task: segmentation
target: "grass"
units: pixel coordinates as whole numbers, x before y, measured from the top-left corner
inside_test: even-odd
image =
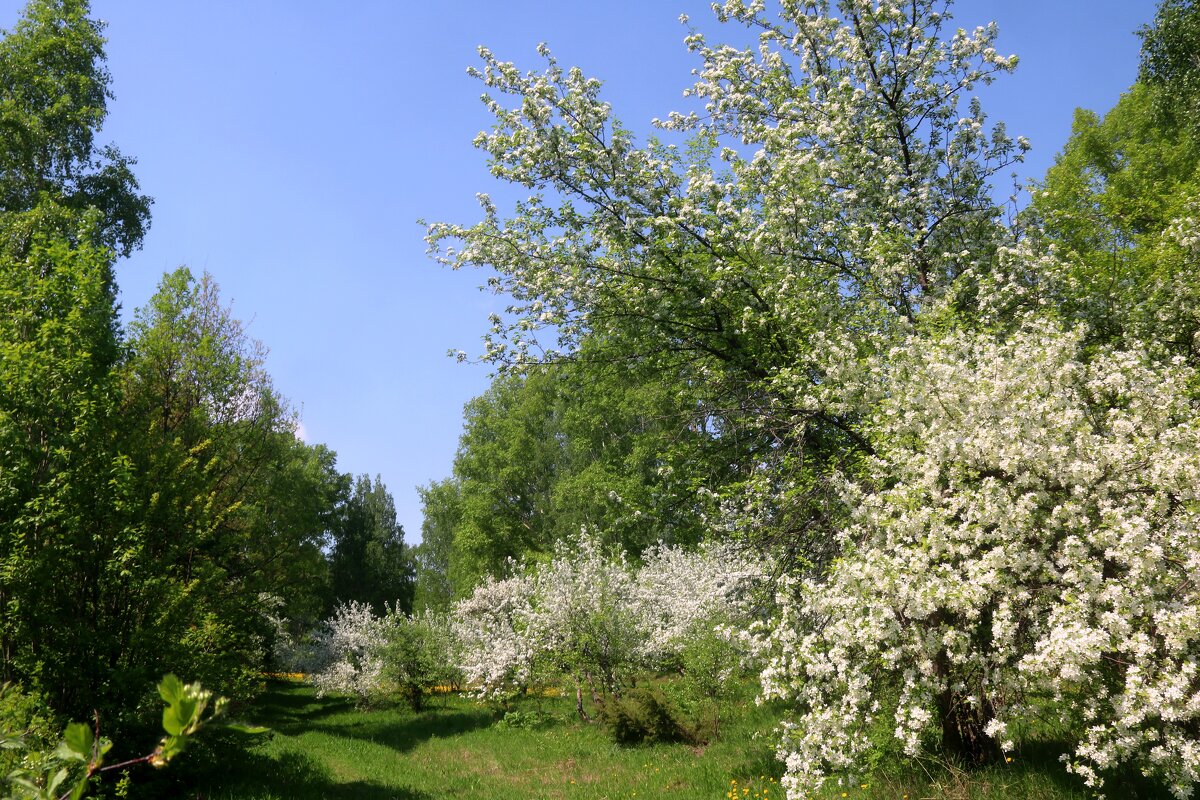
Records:
[[[783,767],[774,759],[769,732],[781,715],[780,709],[741,703],[723,724],[722,735],[704,747],[676,743],[624,748],[611,742],[603,726],[579,721],[568,698],[526,698],[518,708],[526,717],[543,720],[532,726],[515,728],[500,722],[492,711],[468,699],[447,695],[419,715],[398,706],[364,711],[342,698],[318,699],[311,688],[292,681],[274,681],[247,716],[273,732],[251,741],[231,733],[208,737],[208,742],[140,788],[138,794],[206,800],[447,800],[465,798],[485,800],[586,800],[711,798],[715,800],[783,800],[778,782]],[[1089,794],[1057,761],[1057,751],[1049,745],[1021,750],[1013,762],[968,772],[933,763],[887,763],[862,783],[823,792],[820,798],[867,800],[1084,800]],[[1161,789],[1109,783],[1109,798],[1162,797]]]
[[[775,718],[769,711],[743,713],[738,727],[705,748],[673,743],[632,748],[612,744],[602,726],[578,721],[571,698],[526,698],[518,708],[528,715],[539,710],[544,721],[524,729],[503,725],[492,711],[467,698],[445,696],[419,715],[399,706],[360,711],[348,699],[317,698],[311,687],[275,680],[248,716],[273,732],[244,748],[247,741],[225,734],[162,774],[150,789],[153,794],[218,800],[426,800],[458,798],[525,799],[671,798],[724,797],[734,775],[741,785],[768,788],[768,797],[782,797],[782,791],[770,782],[780,774],[767,739],[750,739],[754,727],[770,730]]]

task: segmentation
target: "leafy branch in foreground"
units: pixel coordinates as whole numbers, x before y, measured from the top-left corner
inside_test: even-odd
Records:
[[[183,684],[174,674],[167,674],[158,685],[158,692],[166,704],[163,710],[162,725],[165,735],[153,751],[145,755],[108,765],[104,765],[104,758],[114,745],[112,741],[100,735],[100,720],[97,712],[92,726],[81,722],[72,722],[67,725],[60,743],[49,759],[40,760],[40,767],[21,767],[0,779],[5,785],[4,800],[79,800],[84,797],[91,779],[100,774],[121,770],[140,764],[162,767],[183,751],[192,736],[224,713],[228,700],[202,688],[199,683]],[[0,746],[10,749],[24,749],[26,745],[22,737],[5,734],[0,740]],[[245,726],[235,723],[217,723],[227,728],[253,734],[265,732],[266,728]]]

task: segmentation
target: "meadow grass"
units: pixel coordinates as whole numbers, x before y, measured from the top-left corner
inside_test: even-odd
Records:
[[[515,728],[499,719],[496,712],[467,698],[443,695],[418,715],[399,705],[363,710],[345,698],[317,698],[313,689],[300,683],[276,680],[247,714],[254,722],[270,726],[273,733],[249,741],[231,734],[215,736],[145,789],[160,795],[211,800],[529,800],[594,800],[684,798],[783,800],[778,782],[783,766],[774,759],[770,732],[782,714],[779,708],[754,706],[750,689],[726,717],[720,735],[706,745],[661,744],[626,747],[612,743],[604,725],[579,721],[568,698],[523,698],[516,707],[531,725]],[[941,764],[886,761],[861,783],[828,789],[819,798],[911,800],[1083,800],[1089,796],[1077,779],[1066,774],[1049,745],[1020,750],[1011,763],[966,772]],[[1163,796],[1152,787],[1109,786],[1109,798]]]

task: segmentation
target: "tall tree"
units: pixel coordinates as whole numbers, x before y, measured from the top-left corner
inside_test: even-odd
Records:
[[[1041,273],[1029,281],[1071,324],[1084,324],[1091,344],[1125,346],[1133,341],[1150,348],[1160,357],[1182,356],[1200,365],[1200,261],[1196,229],[1200,215],[1200,128],[1196,128],[1194,107],[1200,94],[1200,66],[1194,46],[1200,27],[1200,6],[1172,0],[1161,5],[1155,26],[1145,30],[1141,78],[1106,115],[1077,109],[1071,138],[1043,180],[1026,217],[1034,234],[1055,248],[1056,257],[1042,265]]]
[[[457,480],[451,477],[418,488],[422,506],[422,543],[414,548],[415,580],[414,609],[448,611],[456,597],[454,574],[454,537],[462,519],[461,490]]]
[[[1200,135],[1200,37],[1200,6],[1193,0],[1165,0],[1159,4],[1154,23],[1140,31],[1143,41],[1139,81],[1155,92],[1159,111],[1170,121],[1194,137]]]
[[[789,522],[794,542],[829,529],[836,470],[872,452],[860,420],[863,379],[851,379],[869,355],[891,349],[943,302],[970,307],[974,282],[989,271],[1004,237],[989,179],[1021,156],[1025,142],[1011,139],[966,95],[1017,63],[994,50],[995,26],[944,36],[950,19],[944,1],[884,2],[787,2],[773,15],[762,4],[728,3],[717,6],[719,20],[745,25],[760,34],[758,48],[712,45],[696,30],[686,40],[703,61],[692,94],[705,100],[704,113],[672,114],[661,126],[691,138],[686,149],[652,139],[640,147],[600,95],[600,82],[559,66],[543,47],[546,69],[526,74],[482,48],[479,77],[496,124],[476,139],[497,178],[535,192],[506,218],[483,194],[483,221],[473,226],[433,223],[426,239],[449,267],[482,266],[496,271],[488,285],[513,299],[508,316],[494,318],[484,358],[519,371],[532,362],[577,360],[585,339],[614,344],[609,360],[639,359],[707,391],[706,406],[722,431],[753,430],[771,445],[748,462],[778,501],[770,515]]]
[[[262,578],[284,551],[298,558],[318,547],[324,532],[319,516],[295,531],[286,517],[267,518],[285,504],[312,502],[302,498],[315,487],[292,483],[300,497],[280,497],[307,458],[294,443],[292,418],[265,371],[263,346],[247,336],[242,325],[222,302],[217,284],[207,273],[195,279],[185,267],[165,276],[158,291],[129,325],[129,356],[123,367],[123,445],[137,476],[136,519],[142,539],[138,573],[126,588],[136,637],[128,652],[127,673],[158,671],[165,665],[187,672],[228,693],[245,695],[257,681],[259,593],[273,590]]]
[[[105,66],[103,23],[90,18],[88,0],[32,0],[17,25],[0,40],[0,176],[0,225],[9,246],[22,250],[32,241],[29,225],[54,225],[62,235],[74,240],[85,230],[97,243],[125,256],[140,245],[149,223],[150,198],[138,193],[139,185],[132,171],[133,159],[122,155],[114,145],[99,147],[94,140],[107,114],[110,76]],[[88,226],[80,222],[89,211],[93,215]]]
[[[79,711],[103,682],[102,675],[110,657],[103,616],[113,599],[105,589],[128,551],[121,505],[128,487],[128,464],[118,456],[112,436],[116,394],[111,372],[116,354],[108,259],[104,250],[38,234],[24,249],[24,257],[0,256],[0,659],[4,680],[20,680],[46,693],[60,710]]]
[[[110,591],[136,548],[129,517],[130,465],[119,453],[115,435],[118,388],[112,372],[118,358],[113,251],[127,252],[140,244],[148,218],[149,199],[138,194],[129,161],[113,149],[97,149],[93,139],[105,116],[108,91],[100,24],[88,18],[87,2],[31,1],[17,27],[0,38],[0,295],[0,372],[0,437],[6,442],[0,460],[0,642],[3,678],[25,682],[45,692],[59,710],[85,714],[111,696],[109,676],[120,651],[107,615],[118,598]]]
[[[500,375],[486,393],[469,402],[451,479],[423,489],[428,555],[436,558],[436,578],[450,583],[457,597],[469,592],[486,575],[503,573],[508,559],[548,558],[557,543],[586,527],[607,543],[638,554],[656,541],[691,545],[702,539],[713,510],[712,493],[747,477],[739,465],[751,459],[751,445],[762,439],[719,430],[697,393],[679,377],[631,360],[619,364],[602,361],[531,367],[525,376]]]
[[[338,602],[355,601],[370,604],[378,614],[397,605],[404,612],[412,611],[415,577],[412,556],[404,541],[404,531],[397,521],[394,500],[378,476],[373,480],[362,474],[354,482],[349,495],[341,506],[339,515],[332,532],[332,546],[329,558],[333,597]]]

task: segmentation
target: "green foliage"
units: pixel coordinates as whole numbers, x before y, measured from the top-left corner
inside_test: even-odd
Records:
[[[1028,279],[1046,302],[1072,324],[1084,324],[1091,344],[1149,346],[1158,357],[1184,356],[1194,365],[1200,362],[1200,320],[1194,312],[1200,301],[1200,259],[1195,230],[1200,214],[1200,137],[1196,122],[1200,105],[1200,66],[1195,57],[1200,40],[1200,8],[1190,0],[1164,0],[1152,26],[1142,29],[1143,45],[1140,79],[1104,116],[1078,109],[1071,138],[1038,189],[1026,218],[1036,235],[1055,248],[1056,259],[1044,273]]]
[[[1200,60],[1196,57],[1200,50],[1200,6],[1193,0],[1163,0],[1159,5],[1153,25],[1142,28],[1142,62],[1138,81],[1154,89],[1157,108],[1169,121],[1193,136],[1200,134]]]
[[[382,662],[381,678],[384,684],[395,690],[411,709],[418,712],[424,708],[427,694],[438,687],[455,686],[461,684],[461,672],[454,666],[453,641],[449,620],[446,616],[427,612],[411,616],[397,613],[390,614],[384,621],[383,643],[376,655]]]
[[[77,702],[100,684],[99,665],[109,657],[103,631],[109,623],[94,605],[102,587],[120,579],[124,521],[119,507],[126,497],[128,465],[115,449],[110,426],[116,404],[111,370],[116,357],[115,316],[109,285],[109,262],[103,251],[38,234],[21,260],[0,251],[0,576],[0,666],[5,680],[25,679],[33,689],[42,691],[57,709],[87,712]]]
[[[740,661],[742,653],[724,637],[712,629],[711,623],[695,633],[681,649],[680,670],[690,688],[699,696],[714,699],[720,697],[729,685],[728,676],[742,672]]]
[[[468,403],[452,477],[422,490],[425,518],[422,578],[440,598],[467,595],[485,574],[503,574],[507,561],[548,557],[557,541],[585,527],[602,532],[610,544],[638,553],[656,541],[693,544],[704,536],[707,515],[714,511],[710,492],[735,482],[748,458],[745,438],[720,432],[684,379],[628,363],[604,363],[597,352],[597,362],[533,368],[524,376],[499,376],[486,393]]]
[[[1154,93],[1140,84],[1132,88],[1104,118],[1080,109],[1076,115],[1072,137],[1037,191],[1031,209],[1046,241],[1057,249],[1058,263],[1039,279],[1048,300],[1071,324],[1085,324],[1092,344],[1121,345],[1131,341],[1146,342],[1163,353],[1196,359],[1200,323],[1193,312],[1198,302],[1196,250],[1181,239],[1178,221],[1193,218],[1200,195],[1200,150],[1154,111]]]
[[[527,730],[536,729],[547,725],[553,718],[545,712],[536,709],[523,711],[514,709],[503,712],[503,716],[495,723],[496,727]]]
[[[114,745],[112,741],[99,735],[99,716],[95,728],[84,723],[74,722],[67,724],[59,742],[52,752],[38,752],[40,743],[6,726],[2,730],[5,745],[23,751],[26,756],[21,766],[7,772],[0,780],[7,800],[78,800],[85,796],[92,778],[105,772],[125,769],[142,763],[161,768],[180,754],[199,730],[221,716],[227,703],[224,697],[215,698],[198,683],[184,684],[169,673],[159,683],[158,692],[165,704],[162,714],[162,729],[166,734],[150,754],[111,765],[105,765],[105,758]],[[229,728],[252,734],[266,732],[265,728],[226,723]]]
[[[48,225],[73,242],[89,239],[124,256],[139,247],[149,223],[150,198],[137,194],[138,184],[131,170],[134,162],[112,146],[98,147],[94,140],[106,117],[110,77],[104,65],[102,23],[90,18],[87,0],[31,0],[15,28],[0,41],[0,159],[0,248],[23,252],[31,242],[31,228],[45,230]],[[85,218],[92,220],[90,225],[79,224]]]
[[[663,692],[653,687],[638,687],[631,690],[620,698],[612,697],[604,707],[604,720],[615,742],[625,745],[649,744],[685,741],[688,737],[684,727],[677,718],[677,713]]]
[[[415,577],[411,554],[404,542],[404,531],[397,522],[394,500],[378,476],[373,480],[362,474],[354,482],[348,497],[340,505],[332,529],[332,548],[329,558],[333,603],[361,602],[370,605],[376,614],[384,614],[388,608],[397,604],[405,612],[412,611]]]
[[[0,776],[8,775],[19,769],[38,770],[46,767],[49,754],[54,750],[58,730],[53,721],[53,712],[39,695],[25,691],[17,684],[7,683],[0,686],[0,728],[3,738],[0,742]]]
[[[455,532],[461,523],[461,490],[456,479],[450,478],[418,488],[423,510],[421,543],[413,549],[415,568],[415,585],[414,610],[448,612],[455,598],[455,590],[451,575]]]

